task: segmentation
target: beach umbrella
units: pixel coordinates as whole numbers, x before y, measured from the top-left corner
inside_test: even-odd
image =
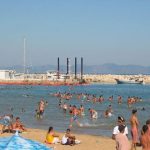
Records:
[[[18,133],[17,131],[16,134],[10,137],[6,137],[0,138],[0,150],[53,150],[53,148],[50,148],[41,143],[28,139],[21,137]]]

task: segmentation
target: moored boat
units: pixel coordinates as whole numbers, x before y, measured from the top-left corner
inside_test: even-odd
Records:
[[[142,81],[135,79],[115,79],[118,85],[119,84],[143,84],[143,81]]]

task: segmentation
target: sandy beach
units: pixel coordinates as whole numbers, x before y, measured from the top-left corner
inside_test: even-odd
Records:
[[[47,145],[48,147],[52,147],[56,150],[71,150],[69,149],[76,150],[108,150],[115,150],[115,141],[110,138],[106,137],[98,136],[86,135],[74,134],[73,132],[73,135],[75,135],[77,139],[81,141],[81,143],[77,145],[73,146],[69,146],[58,144],[46,144]],[[24,133],[21,133],[20,135],[26,138],[34,140],[39,142],[44,143],[45,137],[47,132],[46,130],[36,129],[28,129],[28,131]],[[13,134],[5,133],[3,134],[1,134],[0,137],[3,137],[10,136]],[[64,133],[61,133],[55,132],[59,134],[60,138],[62,137]],[[138,146],[137,150],[141,150],[143,148],[139,147]]]

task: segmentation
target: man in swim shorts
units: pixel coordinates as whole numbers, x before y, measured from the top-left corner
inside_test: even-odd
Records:
[[[70,127],[69,125],[70,129],[72,127],[72,123],[75,121],[79,127],[80,125],[80,124],[77,118],[78,116],[78,110],[75,105],[74,107],[73,105],[72,113],[73,115],[70,120]]]

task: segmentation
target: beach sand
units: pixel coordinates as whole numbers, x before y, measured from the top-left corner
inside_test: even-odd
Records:
[[[26,138],[30,139],[43,143],[49,147],[53,147],[56,150],[116,150],[115,147],[115,141],[110,138],[106,137],[98,136],[89,135],[77,134],[72,133],[77,137],[75,138],[81,141],[81,143],[80,144],[73,146],[64,145],[58,144],[45,144],[44,142],[47,131],[46,130],[36,129],[28,129],[28,131],[24,133],[21,133],[20,135]],[[12,134],[6,133],[2,134],[1,133],[0,137],[9,136],[13,135]],[[56,132],[60,137],[61,139],[64,133],[60,133]],[[139,147],[138,146],[137,150],[141,150],[143,148]]]

